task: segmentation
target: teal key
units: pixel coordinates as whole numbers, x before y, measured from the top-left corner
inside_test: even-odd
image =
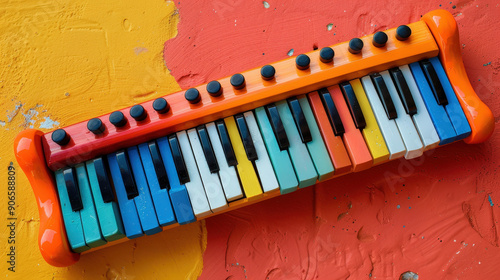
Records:
[[[120,239],[125,237],[123,226],[120,216],[118,206],[115,201],[112,201],[105,203],[102,196],[97,173],[96,168],[94,164],[94,160],[88,160],[86,164],[90,185],[95,206],[102,235],[107,242],[112,241]]]
[[[56,182],[59,198],[61,209],[67,236],[70,246],[73,251],[77,253],[81,253],[91,248],[86,245],[79,211],[76,212],[72,210],[70,202],[62,169],[55,172]]]
[[[97,216],[97,213],[94,204],[87,175],[87,172],[84,163],[80,163],[75,166],[78,184],[80,191],[83,207],[80,211],[80,215],[84,233],[86,243],[90,248],[94,248],[103,245],[107,243],[101,233]]]
[[[255,115],[267,150],[279,184],[281,194],[284,194],[292,192],[296,190],[298,186],[298,182],[287,150],[281,151],[279,147],[264,107],[255,108]]]
[[[318,181],[322,181],[331,178],[334,174],[334,167],[327,150],[314,116],[312,110],[306,96],[298,98],[298,99],[304,115],[312,137],[312,141],[306,143],[309,153],[316,168],[316,172],[319,174]]]
[[[307,187],[313,185],[317,181],[318,175],[316,172],[315,167],[310,156],[306,145],[302,142],[301,138],[286,100],[275,103],[284,127],[290,145],[288,149],[293,166],[299,182],[299,188]]]

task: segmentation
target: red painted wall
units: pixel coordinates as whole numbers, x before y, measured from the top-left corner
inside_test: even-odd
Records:
[[[497,129],[491,139],[480,145],[458,143],[429,152],[419,159],[409,161],[399,160],[359,173],[350,175],[206,220],[208,242],[201,279],[368,279],[396,279],[407,270],[418,273],[421,279],[498,279],[496,268],[500,263],[499,233],[500,199],[499,183],[500,133]],[[297,54],[403,24],[417,21],[422,14],[434,9],[447,9],[453,13],[459,25],[465,65],[476,92],[492,110],[498,123],[500,113],[499,82],[500,57],[498,36],[500,8],[498,1],[422,1],[418,2],[384,1],[268,1],[268,8],[262,1],[213,1],[176,2],[180,15],[177,37],[166,42],[164,56],[167,66],[182,88],[186,88],[285,58],[291,49]]]

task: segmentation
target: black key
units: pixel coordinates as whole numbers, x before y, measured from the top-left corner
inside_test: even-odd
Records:
[[[243,114],[239,114],[234,116],[237,125],[243,144],[248,160],[253,161],[257,160],[258,156],[250,133],[244,117]]]
[[[379,97],[386,112],[387,116],[390,120],[393,119],[397,118],[397,112],[395,108],[389,92],[385,83],[382,76],[377,73],[375,73],[370,75],[372,81],[375,87]]]
[[[68,194],[70,203],[73,211],[78,211],[83,209],[83,205],[79,188],[75,175],[75,173],[71,167],[69,167],[63,171],[63,174]]]
[[[223,120],[219,120],[215,122],[218,132],[226,159],[228,166],[235,166],[238,164],[230,139],[227,129]]]
[[[438,104],[444,106],[448,104],[448,101],[443,88],[440,82],[436,72],[430,61],[426,60],[422,60],[424,61],[420,61],[421,68],[422,68],[428,82],[429,83]]]
[[[408,114],[411,116],[417,113],[417,108],[407,83],[401,70],[397,67],[389,70],[392,79],[396,87],[399,96],[402,102],[406,112]]]
[[[97,158],[93,160],[94,166],[96,173],[103,201],[106,203],[110,202],[115,200],[108,174],[107,166],[104,162],[104,158]]]
[[[366,122],[357,99],[355,95],[354,91],[350,83],[349,82],[345,82],[340,84],[340,88],[342,92],[350,111],[353,120],[356,127],[356,128],[360,129],[364,129],[366,126]]]
[[[312,141],[312,137],[306,120],[303,112],[299,102],[297,98],[294,97],[287,100],[288,104],[296,125],[298,129],[302,142],[305,143]]]
[[[171,134],[173,135],[168,136],[168,138],[173,158],[175,167],[178,174],[179,180],[181,184],[184,184],[190,181],[189,175],[183,157],[182,152],[180,148],[179,142],[175,134]]]
[[[135,197],[139,195],[138,190],[136,185],[134,179],[131,169],[130,164],[125,151],[120,151],[116,153],[116,158],[120,171],[125,188],[127,194],[127,198],[129,199],[133,199]]]
[[[169,190],[170,188],[166,170],[163,162],[157,145],[155,141],[153,141],[148,143],[149,150],[151,155],[156,175],[157,175],[158,180],[160,187],[160,189],[165,189]]]
[[[205,126],[203,125],[197,127],[197,130],[203,151],[208,165],[211,173],[215,173],[220,171],[219,166],[216,158],[213,149],[208,133]]]
[[[335,135],[340,136],[344,134],[345,132],[342,121],[331,96],[329,92],[326,88],[321,88],[323,89],[318,90],[318,92],[320,96],[327,113]]]
[[[289,143],[287,135],[280,117],[277,107],[273,104],[266,106],[266,111],[272,127],[274,133],[281,151],[288,149],[289,145]]]

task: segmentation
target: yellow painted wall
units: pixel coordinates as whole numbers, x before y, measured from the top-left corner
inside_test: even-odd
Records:
[[[37,242],[39,220],[35,200],[26,178],[15,162],[12,142],[18,131],[31,127],[47,131],[87,119],[179,90],[179,86],[166,68],[162,56],[164,42],[176,35],[179,18],[174,2],[157,0],[145,4],[141,1],[121,0],[104,1],[94,0],[73,1],[67,0],[18,0],[1,3],[0,8],[0,180],[3,187],[7,181],[7,168],[12,160],[17,170],[16,209],[17,224],[16,235],[16,272],[8,272],[7,255],[9,230],[6,226],[7,191],[5,186],[0,193],[0,249],[0,276],[9,279],[193,279],[202,272],[202,254],[206,246],[206,232],[204,223],[196,223],[174,229],[149,237],[144,237],[86,255],[74,266],[67,268],[55,268],[46,264],[39,253]]]

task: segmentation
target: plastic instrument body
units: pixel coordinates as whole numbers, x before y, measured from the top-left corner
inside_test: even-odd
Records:
[[[464,141],[468,143],[479,143],[485,141],[493,132],[494,120],[490,109],[477,97],[467,77],[461,55],[457,25],[452,15],[443,9],[427,13],[419,22],[409,24],[413,32],[411,39],[402,42],[395,40],[389,41],[384,49],[371,46],[372,35],[361,38],[367,47],[363,51],[363,55],[353,55],[347,51],[348,42],[332,46],[337,55],[332,63],[313,63],[308,71],[304,71],[295,69],[295,58],[290,58],[274,63],[277,73],[274,80],[261,80],[260,69],[254,69],[244,72],[247,86],[242,90],[236,90],[231,87],[229,77],[219,80],[225,90],[223,96],[211,97],[204,91],[205,85],[198,86],[203,100],[197,104],[188,104],[184,97],[184,90],[167,96],[171,108],[168,114],[159,115],[149,111],[146,120],[139,123],[128,116],[129,107],[121,110],[129,120],[126,126],[117,128],[110,124],[107,115],[101,117],[106,129],[104,133],[98,136],[86,130],[86,122],[78,123],[65,128],[72,138],[69,144],[63,148],[49,141],[52,134],[30,129],[22,132],[16,138],[14,147],[17,160],[30,182],[38,204],[40,219],[39,246],[44,259],[53,266],[68,266],[78,261],[80,255],[71,251],[67,239],[55,185],[53,171],[65,166],[69,166],[165,135],[257,108],[268,104],[339,83],[343,81],[356,79],[375,71],[381,71],[439,55],[441,61],[472,129],[471,135]],[[276,196],[280,194],[279,190],[264,194],[259,199],[251,201],[245,198],[230,203],[227,209],[208,216],[219,214]],[[319,50],[308,53],[312,61],[319,61]],[[152,100],[142,104],[148,111],[152,106]],[[395,28],[386,31],[390,38],[394,38]],[[100,248],[128,240],[122,239],[108,244]],[[163,228],[164,230],[179,225],[175,224]]]

